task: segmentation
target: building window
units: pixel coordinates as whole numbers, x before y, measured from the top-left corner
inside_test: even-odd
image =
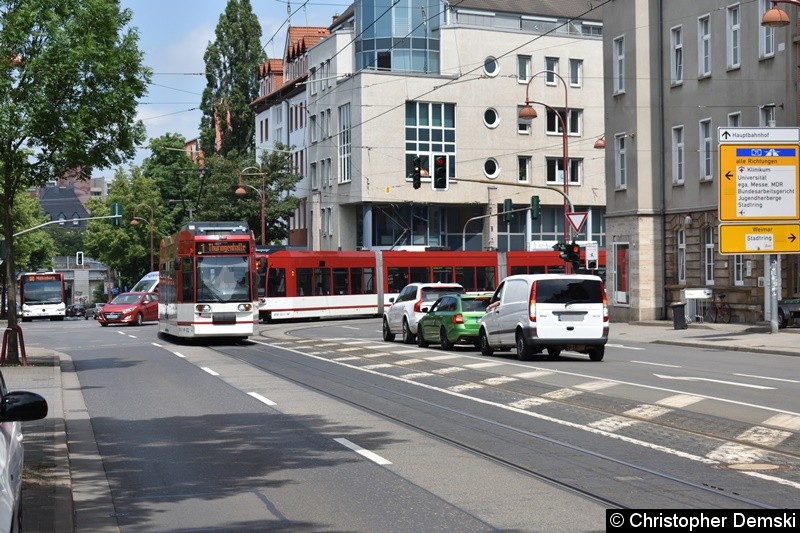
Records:
[[[547,108],[546,133],[554,135],[562,135],[563,130],[561,125],[561,121],[559,117],[563,117],[565,110],[562,108]],[[581,134],[582,114],[582,110],[578,109],[570,109],[566,119],[568,131],[568,135],[575,135],[579,136]]]
[[[531,161],[531,156],[518,156],[518,182],[525,183],[529,182],[529,176]]]
[[[680,284],[686,284],[686,234],[685,230],[679,230],[676,232],[677,252],[677,259],[676,266],[677,282]]]
[[[711,118],[700,120],[699,127],[699,152],[700,174],[700,181],[712,180],[712,159],[713,155],[712,148],[712,127]]]
[[[759,0],[760,9],[757,14],[758,18],[759,38],[759,58],[764,59],[774,57],[775,47],[775,33],[774,28],[761,25],[761,20],[764,13],[772,7],[771,0]]]
[[[517,105],[517,110],[518,134],[529,135],[531,131],[531,120],[524,120],[518,117],[521,109],[526,106],[521,105]]]
[[[741,36],[740,15],[739,4],[727,7],[727,63],[728,69],[735,69],[740,67],[741,59]]]
[[[546,160],[546,183],[549,185],[563,184],[563,165],[564,161],[563,157],[548,157]],[[569,161],[569,185],[579,185],[581,181],[583,160],[570,158]]]
[[[430,161],[433,155],[444,154],[448,157],[447,173],[450,180],[456,178],[456,166],[455,162],[456,146],[456,104],[421,102],[406,102],[405,129],[405,145],[406,157],[409,161],[415,157],[419,157],[424,161]]]
[[[627,186],[627,177],[626,168],[627,164],[626,149],[626,133],[615,135],[615,185],[616,189],[625,189]]]
[[[546,85],[557,85],[557,78],[559,62],[559,59],[555,57],[545,57],[546,81]]]
[[[629,243],[613,243],[613,300],[615,304],[629,304]]]
[[[350,103],[339,107],[339,151],[338,155],[339,161],[339,175],[338,177],[339,183],[347,183],[352,180],[351,169],[351,155],[352,149],[351,134],[350,111]]]
[[[317,164],[312,162],[309,166],[309,170],[311,186],[312,190],[319,190],[319,184],[317,170]]]
[[[671,29],[671,81],[673,85],[683,84],[683,54],[682,31],[682,27],[679,26]]]
[[[499,164],[496,159],[490,158],[485,161],[484,166],[484,173],[487,178],[492,179],[496,178],[500,173],[500,168]]]
[[[500,118],[498,112],[493,108],[489,108],[484,111],[484,123],[487,128],[493,129],[497,127],[500,122]]]
[[[332,162],[331,158],[327,158],[325,161],[324,173],[324,177],[326,182],[327,187],[332,187],[333,183],[332,178]]]
[[[735,286],[744,286],[744,281],[745,263],[743,255],[737,255],[739,254],[733,256],[733,280]]]
[[[708,14],[698,19],[698,77],[707,77],[711,75],[711,35],[710,18]]]
[[[489,56],[484,61],[484,65],[483,69],[485,74],[490,77],[494,77],[498,75],[499,71],[499,64],[496,58]]]
[[[774,127],[776,123],[775,114],[775,104],[767,104],[760,107],[760,125],[766,127]]]
[[[741,112],[735,112],[728,114],[727,126],[731,127],[741,127]]]
[[[705,228],[703,233],[704,237],[704,263],[705,285],[714,285],[714,236],[713,227],[709,226]]]
[[[310,141],[312,144],[318,142],[317,115],[312,115],[309,120],[309,129]]]
[[[517,74],[519,83],[528,83],[531,73],[531,56],[527,55],[517,55],[517,68],[518,72]]]
[[[625,52],[624,37],[621,36],[613,40],[613,90],[614,94],[619,94],[625,92]]]
[[[583,60],[579,59],[570,59],[569,62],[570,71],[569,74],[569,82],[571,87],[580,87],[582,84],[582,78]]]
[[[683,185],[685,178],[684,171],[685,163],[684,131],[683,126],[677,126],[672,128],[672,183],[676,185]]]

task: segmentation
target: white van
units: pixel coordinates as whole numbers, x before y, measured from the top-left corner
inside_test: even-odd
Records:
[[[588,354],[592,361],[599,361],[603,359],[609,331],[609,320],[606,295],[601,278],[593,275],[542,274],[538,275],[513,275],[504,279],[493,294],[480,326],[479,341],[482,354],[489,357],[497,350],[516,348],[519,360],[527,360],[546,349],[549,356],[557,358],[564,349]]]

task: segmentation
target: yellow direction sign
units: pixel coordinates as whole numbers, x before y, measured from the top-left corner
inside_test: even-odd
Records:
[[[720,240],[720,254],[749,254],[796,253],[800,252],[800,224],[768,224],[758,225],[736,224],[721,224],[719,228]]]
[[[800,221],[800,197],[797,192],[800,187],[800,146],[793,144],[765,143],[767,144],[719,144],[720,161],[719,192],[719,220],[724,221],[738,222],[757,221]]]

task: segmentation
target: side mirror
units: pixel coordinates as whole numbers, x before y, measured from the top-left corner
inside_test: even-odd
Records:
[[[428,313],[430,309],[429,307],[421,307],[421,312],[424,313]]]
[[[388,300],[390,304],[393,303],[394,303],[395,299],[394,297],[390,297],[392,298],[388,298],[390,299]]]
[[[24,391],[16,391],[6,394],[0,401],[0,422],[25,421],[38,420],[43,418],[47,415],[48,407],[46,400],[40,395],[35,393]]]

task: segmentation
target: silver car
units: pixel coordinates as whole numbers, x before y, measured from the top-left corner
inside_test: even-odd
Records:
[[[0,373],[0,533],[20,531],[21,503],[21,485],[23,473],[24,454],[22,433],[20,422],[41,419],[47,415],[48,406],[46,400],[41,396],[35,393],[23,391],[8,392],[2,373]]]
[[[428,308],[443,295],[455,293],[463,294],[467,292],[463,286],[457,283],[423,283],[415,282],[407,285],[401,290],[396,299],[390,299],[391,306],[383,314],[383,339],[388,342],[394,341],[396,334],[400,334],[404,343],[410,344],[416,342],[417,327],[418,321],[428,310],[423,311],[423,306]]]

